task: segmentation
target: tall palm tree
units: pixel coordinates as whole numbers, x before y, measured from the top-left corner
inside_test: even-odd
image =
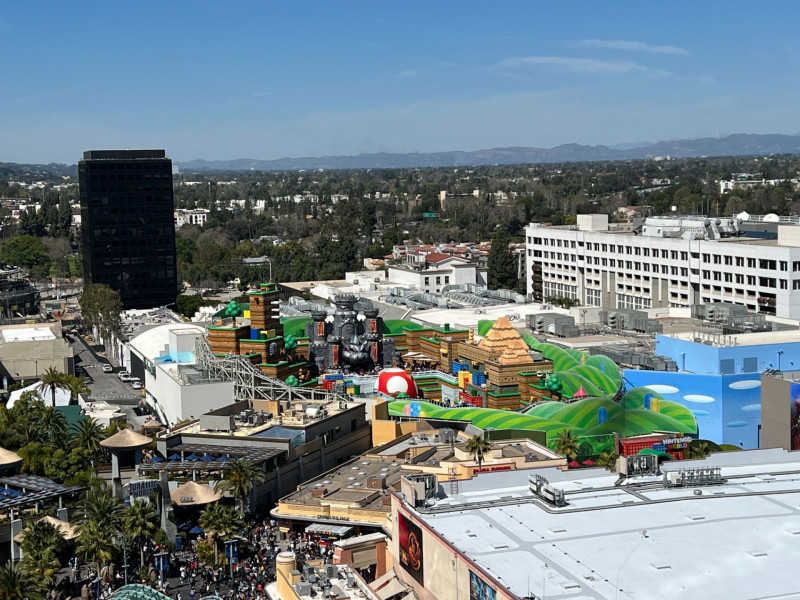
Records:
[[[92,417],[82,416],[71,429],[71,446],[82,448],[95,455],[101,448],[100,443],[106,436],[104,429]]]
[[[96,487],[89,490],[78,506],[77,517],[78,522],[82,524],[93,522],[112,532],[120,531],[122,523],[123,507],[121,501],[112,495],[108,487]]]
[[[69,426],[65,415],[54,407],[43,407],[38,418],[38,425],[50,443],[54,447],[63,447],[67,435],[69,430]]]
[[[76,553],[88,562],[94,564],[98,573],[102,566],[112,559],[115,546],[115,531],[110,527],[100,522],[92,520],[89,520],[82,523],[79,528],[79,532],[76,545]]]
[[[0,568],[0,600],[40,600],[42,597],[39,587],[24,569],[22,564],[10,561]]]
[[[555,439],[555,451],[559,454],[566,456],[569,459],[573,459],[578,453],[579,442],[571,429],[566,429],[558,433]]]
[[[478,468],[480,471],[484,457],[491,449],[491,444],[481,435],[475,435],[469,439],[466,445],[466,449],[470,454],[478,463]]]
[[[231,491],[234,497],[238,502],[241,513],[244,517],[246,508],[245,502],[255,485],[264,481],[265,475],[262,469],[257,465],[246,459],[236,459],[228,463],[222,472],[222,479],[215,484],[215,489],[221,491]]]
[[[51,406],[55,407],[55,403],[56,389],[67,389],[65,374],[52,367],[48,367],[45,372],[41,375],[39,383],[37,387],[41,392],[49,389],[52,400]]]
[[[155,505],[142,499],[135,499],[131,505],[122,510],[122,530],[129,536],[138,540],[140,552],[140,566],[144,566],[144,548],[145,542],[153,536],[159,528],[159,524],[154,509]]]

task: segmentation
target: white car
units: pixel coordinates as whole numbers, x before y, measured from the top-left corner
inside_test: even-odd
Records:
[[[113,372],[113,368],[111,364],[103,364],[102,369],[103,372],[106,373],[111,373]]]
[[[142,389],[142,385],[141,382],[137,381],[133,381],[131,385],[132,389],[136,390],[140,390]]]

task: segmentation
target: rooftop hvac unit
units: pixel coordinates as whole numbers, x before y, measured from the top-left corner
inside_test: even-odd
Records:
[[[310,596],[312,591],[312,584],[308,582],[303,581],[296,583],[296,591],[300,597],[306,596]]]
[[[327,577],[330,579],[336,578],[338,574],[338,569],[335,565],[331,564],[326,564],[325,567]]]

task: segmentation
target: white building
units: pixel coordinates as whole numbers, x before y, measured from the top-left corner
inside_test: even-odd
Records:
[[[740,236],[741,221],[735,218],[709,219],[702,217],[649,217],[639,232],[610,229],[606,215],[578,215],[578,226],[549,227],[534,223],[526,227],[527,247],[527,293],[534,296],[571,298],[587,306],[643,309],[661,307],[689,307],[694,304],[713,302],[728,302],[747,306],[750,310],[792,319],[800,319],[800,231],[800,225],[773,222],[777,240]],[[748,217],[752,224],[757,224],[757,217]]]
[[[197,366],[195,356],[195,346],[197,339],[203,336],[205,331],[201,326],[181,323],[161,325],[147,330],[133,338],[126,346],[126,363],[130,372],[144,381],[145,400],[156,412],[163,423],[170,426],[180,421],[193,418],[210,411],[233,403],[233,383],[212,379]]]
[[[440,293],[444,286],[463,284],[474,284],[486,286],[487,272],[486,268],[481,268],[475,263],[462,258],[436,253],[431,253],[423,255],[408,254],[406,264],[388,267],[388,282],[421,290],[427,293]]]
[[[176,209],[174,212],[174,216],[175,228],[178,229],[184,225],[194,225],[201,226],[206,225],[210,211],[206,209]]]

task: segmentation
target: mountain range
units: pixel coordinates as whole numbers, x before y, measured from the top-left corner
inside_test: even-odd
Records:
[[[273,159],[195,160],[176,163],[183,172],[214,171],[332,169],[443,167],[470,166],[499,164],[552,163],[640,159],[654,156],[679,158],[709,156],[738,156],[800,153],[800,135],[768,134],[734,134],[729,136],[665,141],[640,146],[611,148],[603,145],[593,146],[574,144],[560,145],[552,148],[518,147],[496,148],[472,151],[450,151],[423,153],[376,153],[347,156],[333,156]]]

